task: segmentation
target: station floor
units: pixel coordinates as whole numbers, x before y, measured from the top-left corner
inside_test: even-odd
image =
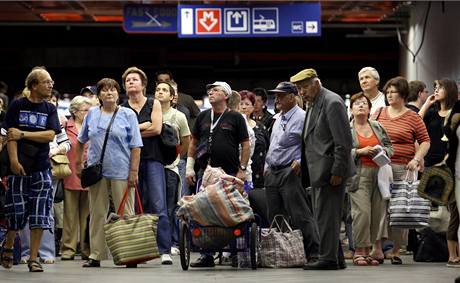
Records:
[[[404,264],[401,266],[391,265],[389,261],[377,267],[368,266],[364,267],[353,266],[351,261],[347,260],[348,269],[337,271],[305,271],[300,268],[290,269],[235,269],[229,266],[217,266],[216,268],[200,269],[190,268],[187,272],[181,269],[179,256],[173,256],[174,265],[168,266],[162,266],[159,260],[154,260],[135,269],[114,266],[111,260],[103,261],[101,268],[81,268],[82,260],[60,262],[59,258],[54,265],[45,265],[45,273],[29,273],[26,265],[18,265],[7,271],[0,267],[0,282],[31,283],[37,282],[50,283],[58,282],[69,283],[116,283],[120,282],[127,283],[156,282],[179,283],[204,282],[230,282],[234,283],[247,282],[274,282],[278,283],[291,282],[318,282],[351,283],[363,282],[370,283],[384,282],[395,283],[405,283],[412,282],[421,283],[428,282],[432,283],[454,282],[456,277],[460,276],[460,268],[447,268],[444,263],[421,263],[413,262],[409,256],[402,256]],[[192,259],[196,258],[198,254],[193,254]]]

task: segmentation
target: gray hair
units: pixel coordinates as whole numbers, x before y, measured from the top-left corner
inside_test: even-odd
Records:
[[[371,67],[365,67],[361,69],[358,74],[358,79],[363,73],[368,72],[370,72],[371,76],[376,80],[379,82],[380,82],[380,77],[378,72],[375,68]]]
[[[79,96],[76,96],[71,100],[69,108],[69,112],[70,112],[72,116],[80,109],[82,105],[86,104],[92,106],[91,100],[88,98],[87,97],[78,95]]]

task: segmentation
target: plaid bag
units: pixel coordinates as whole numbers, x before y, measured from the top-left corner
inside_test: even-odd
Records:
[[[192,196],[184,196],[179,202],[180,206],[176,213],[177,217],[187,221],[192,220],[203,226],[211,226],[232,227],[246,221],[254,219],[254,214],[247,199],[240,193],[239,188],[243,188],[243,182],[239,179],[233,176],[227,175],[220,169],[208,167],[203,177],[203,186],[197,194]]]
[[[131,265],[136,264],[160,257],[156,240],[157,230],[158,216],[151,214],[143,214],[143,211],[137,187],[135,187],[136,195],[139,206],[140,214],[132,216],[124,216],[124,209],[128,194],[129,188],[126,189],[117,214],[112,213],[109,217],[108,222],[104,225],[105,237],[107,245],[113,257],[114,265]]]
[[[431,202],[419,196],[417,189],[419,183],[416,177],[417,172],[414,172],[414,175],[412,179],[409,178],[409,170],[404,181],[397,181],[392,184],[391,197],[389,205],[390,226],[398,228],[421,228],[428,227],[428,223],[431,206]]]
[[[305,263],[305,255],[302,234],[300,230],[292,230],[292,229],[286,220],[283,215],[276,215],[269,229],[262,229],[261,234],[260,248],[258,254],[261,267],[279,268],[282,267],[302,267]],[[281,226],[286,226],[288,232],[282,232]],[[276,228],[272,227],[276,224]]]

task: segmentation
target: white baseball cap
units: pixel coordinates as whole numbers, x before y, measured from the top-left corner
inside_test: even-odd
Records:
[[[222,87],[227,97],[231,95],[232,94],[232,90],[228,83],[221,81],[217,81],[212,84],[210,84],[206,85],[206,90],[208,90],[213,87],[218,86]]]

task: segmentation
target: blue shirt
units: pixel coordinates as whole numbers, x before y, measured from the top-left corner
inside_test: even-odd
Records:
[[[125,107],[120,107],[111,128],[105,151],[103,163],[103,176],[110,179],[120,179],[124,180],[128,178],[130,166],[131,149],[134,148],[142,147],[143,145],[136,115],[133,110]],[[99,107],[92,107],[83,121],[82,127],[78,136],[78,141],[82,143],[90,142],[88,150],[88,165],[92,165],[99,161],[105,136],[106,130],[112,117],[112,114],[103,113]]]
[[[300,164],[301,157],[302,135],[303,126],[305,118],[305,111],[296,105],[287,112],[285,113],[280,113],[276,115],[276,119],[272,129],[269,149],[266,158],[266,166],[279,166],[291,164],[296,159]]]

